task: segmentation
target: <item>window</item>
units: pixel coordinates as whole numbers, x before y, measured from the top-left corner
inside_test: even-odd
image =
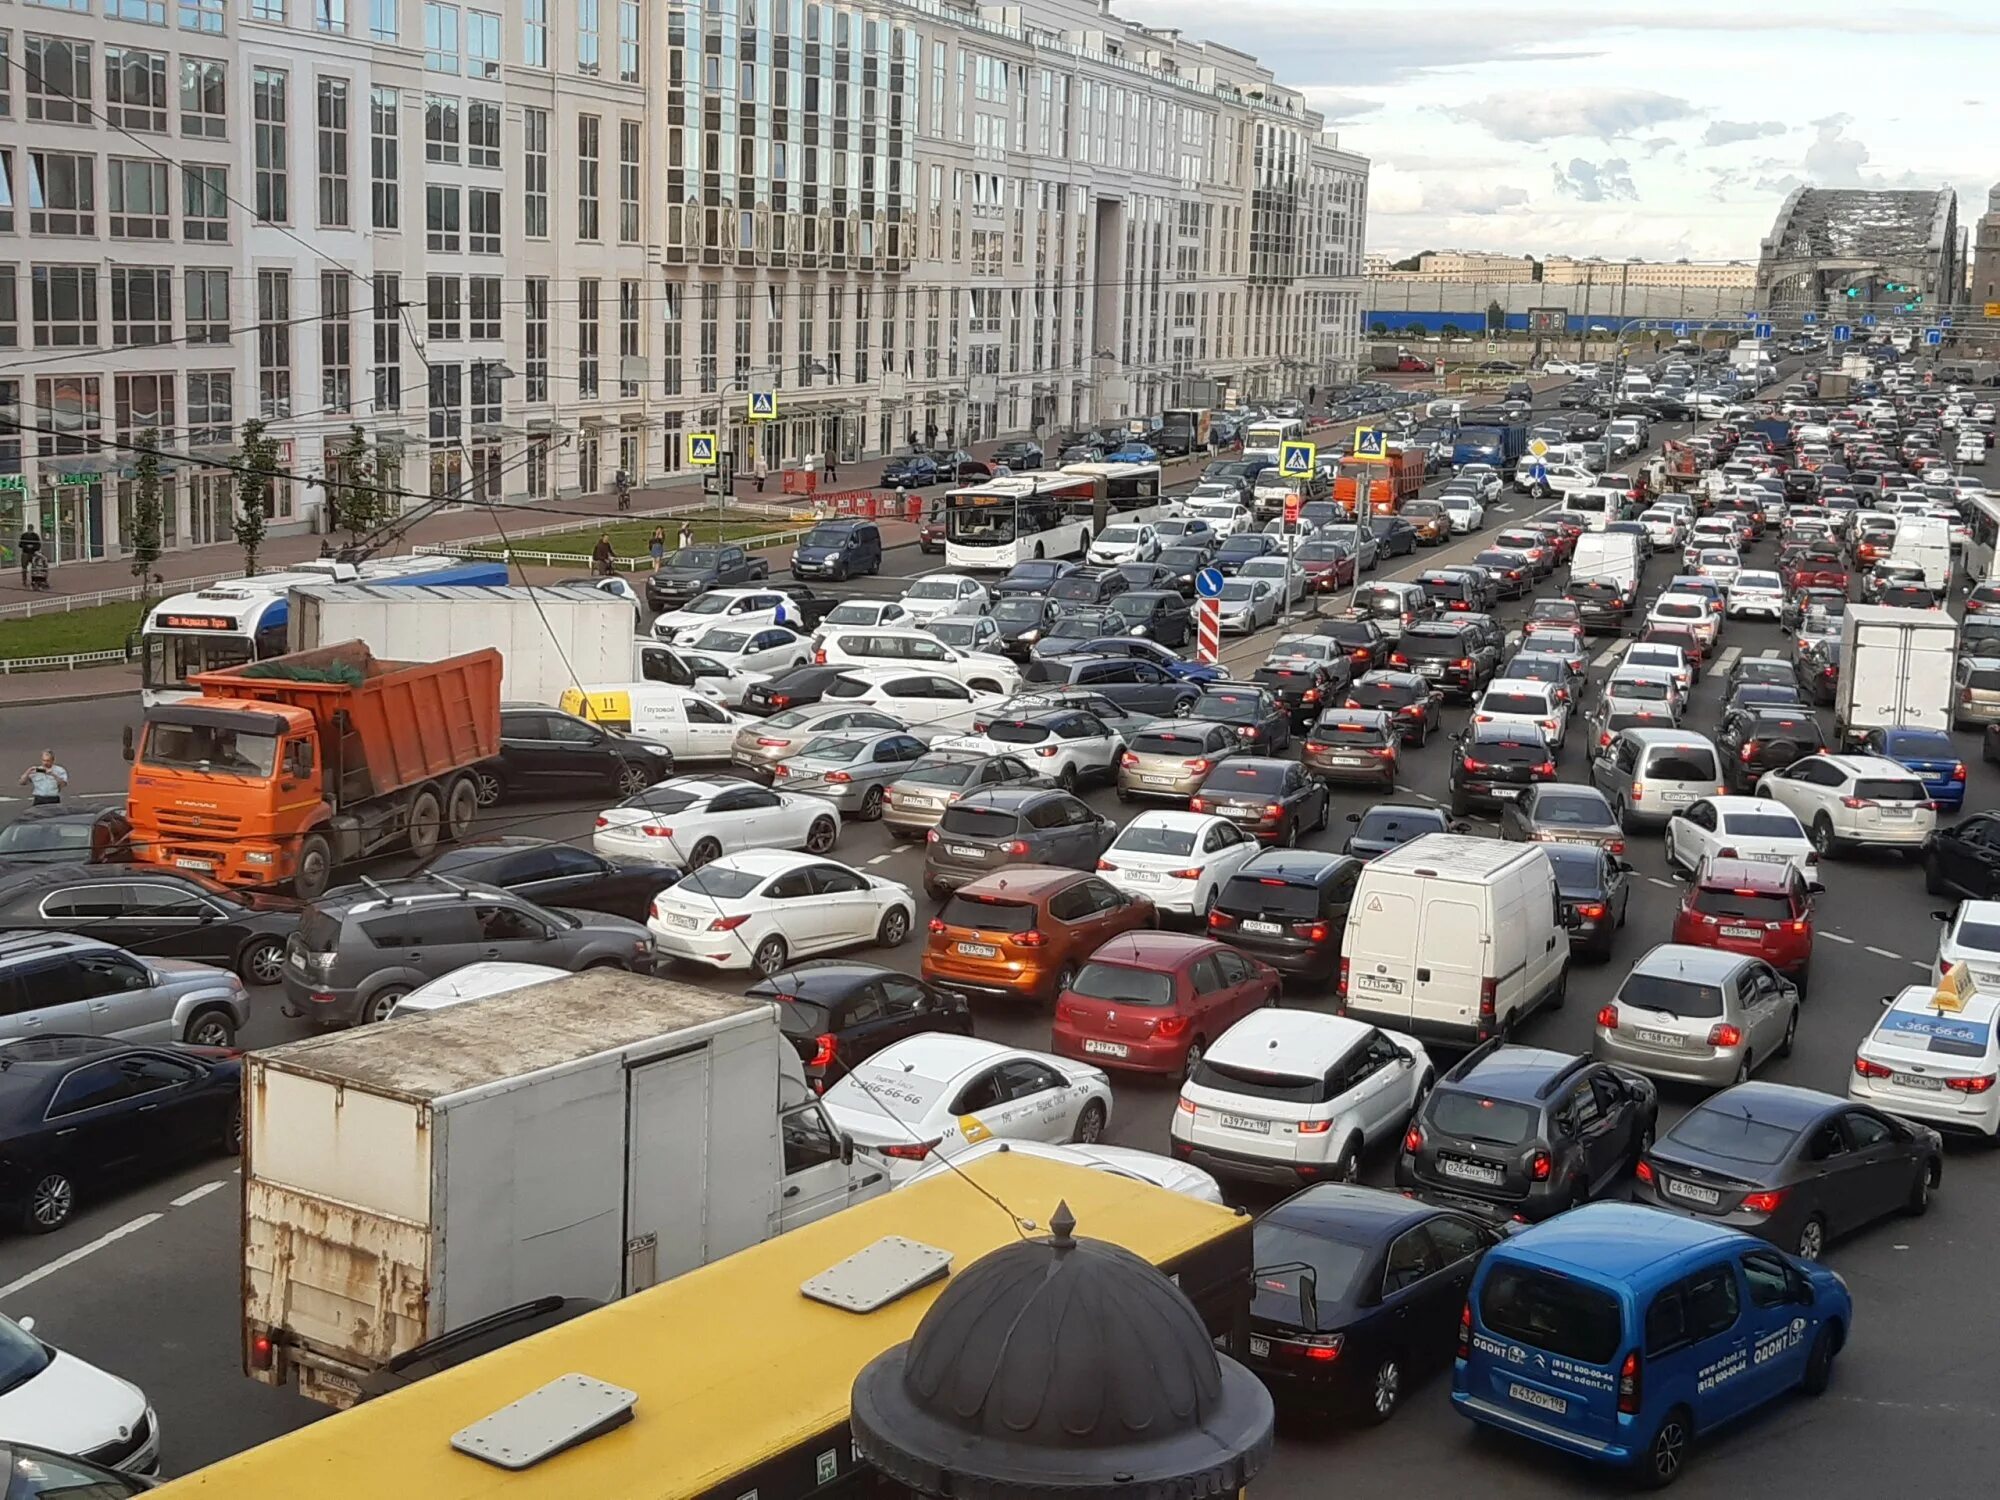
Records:
[[[138,132],[164,133],[167,128],[167,58],[163,53],[116,47],[105,48],[105,120],[109,124]]]
[[[318,222],[321,227],[345,228],[349,222],[349,83],[343,79],[322,77],[317,80]]]
[[[27,120],[60,123],[89,123],[92,94],[90,44],[66,39],[30,35],[26,38],[25,57]]]
[[[467,228],[467,249],[470,253],[497,255],[501,253],[501,193],[499,189],[468,188],[466,192]]]
[[[781,1133],[784,1158],[784,1172],[788,1175],[840,1159],[842,1148],[834,1136],[821,1109],[816,1104],[789,1111],[781,1116]]]
[[[549,317],[549,280],[544,277],[531,277],[524,283],[525,330],[524,353],[524,400],[531,405],[548,401],[550,324]]]
[[[322,384],[321,403],[324,411],[339,413],[350,411],[352,404],[352,315],[350,274],[344,270],[328,269],[320,272],[320,329]]]
[[[496,424],[501,420],[504,379],[499,373],[502,367],[502,362],[474,362],[470,368],[470,407],[468,418],[473,424]]]
[[[458,341],[463,335],[463,310],[460,277],[449,275],[431,274],[427,280],[427,337],[433,341]]]
[[[174,376],[165,374],[118,375],[114,382],[117,429],[123,436],[133,436],[150,427],[170,435],[177,427]],[[207,908],[195,895],[157,886],[128,887],[133,904],[158,910],[179,902],[185,909],[176,915],[193,915]]]
[[[475,78],[498,79],[501,70],[500,17],[497,13],[473,10],[466,13],[466,51],[468,75]]]
[[[101,431],[101,387],[97,376],[60,376],[38,377],[35,382],[36,404],[41,411],[55,413],[48,425],[60,431],[46,432],[38,440],[37,453],[42,458],[93,455],[98,451],[96,440]],[[90,342],[96,343],[93,281]]]
[[[634,83],[639,81],[639,49],[640,9],[639,0],[618,0],[618,13],[619,77],[621,82]]]
[[[621,398],[634,398],[640,394],[638,380],[625,378],[625,361],[637,359],[640,353],[639,314],[639,283],[635,280],[626,280],[619,283],[619,352],[621,359],[619,390]]]
[[[627,244],[637,244],[640,237],[640,124],[636,121],[619,121],[620,151],[618,191],[619,195],[619,242]]]
[[[454,458],[440,462],[438,450],[456,445],[462,439],[463,369],[458,365],[433,364],[430,368],[428,430],[433,452],[431,492],[434,496],[448,495],[457,488],[457,464]]]
[[[178,8],[179,26],[184,30],[215,35],[220,35],[224,28],[225,0],[181,0]]]
[[[425,66],[427,70],[456,75],[460,72],[459,12],[457,7],[426,0],[424,7],[424,24]]]
[[[291,320],[289,272],[281,270],[261,270],[257,272],[258,362],[260,415],[266,418],[290,416],[292,391]]]
[[[180,132],[185,139],[222,139],[226,137],[226,69],[224,64],[214,60],[186,57],[181,60]]]
[[[226,344],[230,342],[229,275],[228,270],[217,268],[188,269],[184,275],[184,319],[186,330],[185,342],[191,345]]]
[[[1895,1134],[1893,1129],[1884,1121],[1875,1116],[1852,1110],[1841,1117],[1849,1140],[1855,1151],[1865,1150],[1893,1140]]]
[[[111,284],[112,343],[114,347],[138,347],[166,343],[172,340],[171,269],[113,265],[110,272]]]
[[[283,25],[286,19],[285,0],[251,0],[250,12],[252,19]]]
[[[1792,1274],[1780,1256],[1771,1251],[1755,1251],[1742,1256],[1740,1264],[1753,1306],[1767,1309],[1786,1305],[1795,1300]]]
[[[372,350],[374,405],[378,413],[399,411],[401,406],[400,343],[402,325],[400,275],[393,273],[377,273],[374,279],[372,318]]]
[[[523,63],[528,66],[543,68],[548,67],[548,0],[523,0]]]
[[[579,71],[588,74],[596,74],[600,67],[600,0],[577,0],[577,54]]]
[[[494,276],[474,276],[467,278],[467,337],[472,340],[498,341],[501,337],[501,278]]]
[[[96,347],[100,341],[95,267],[36,266],[31,269],[32,307],[36,348]]]
[[[1685,1284],[1684,1295],[1687,1337],[1690,1342],[1699,1342],[1728,1332],[1737,1323],[1739,1314],[1739,1292],[1733,1268],[1726,1263],[1695,1275]]]
[[[681,312],[682,305],[681,288],[669,285],[662,288],[663,329],[663,394],[669,396],[680,395],[682,388],[682,372],[681,367],[682,345]]]
[[[498,168],[501,164],[501,109],[498,101],[473,99],[466,103],[466,162],[473,167]]]
[[[399,150],[399,93],[394,88],[371,87],[370,109],[371,222],[376,230],[394,230],[400,227]]]
[[[190,371],[187,376],[189,424],[188,439],[191,446],[228,444],[233,438],[233,374],[222,371]]]
[[[578,237],[589,242],[600,238],[599,211],[599,161],[601,120],[595,115],[579,115],[578,120],[577,147],[578,213]]]
[[[255,211],[260,222],[285,224],[289,219],[287,171],[288,135],[288,75],[282,70],[261,67],[253,69],[253,133],[255,148]]]
[[[426,199],[427,248],[434,251],[458,251],[461,246],[461,195],[459,187],[451,185],[426,184]]]
[[[524,191],[524,234],[530,238],[547,238],[549,233],[549,206],[548,111],[527,107],[523,112]]]
[[[314,30],[327,33],[344,34],[348,29],[346,0],[311,0]]]
[[[578,350],[577,375],[579,399],[595,399],[599,393],[600,315],[599,301],[600,282],[592,277],[577,282],[578,324],[577,328]]]
[[[370,34],[372,39],[392,43],[399,39],[399,0],[369,0],[370,10]]]
[[[115,238],[155,240],[171,239],[171,212],[168,198],[167,163],[156,160],[112,157],[107,162],[109,197],[108,231]]]
[[[427,94],[425,102],[425,158],[426,162],[457,163],[460,159],[460,101],[453,97]]]

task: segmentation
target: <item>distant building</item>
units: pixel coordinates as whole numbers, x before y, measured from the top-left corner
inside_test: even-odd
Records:
[[[1621,285],[1638,288],[1693,289],[1750,289],[1754,287],[1756,265],[1742,262],[1709,263],[1689,262],[1608,261],[1604,259],[1551,256],[1543,262],[1542,282],[1552,285]]]
[[[2000,184],[1996,184],[1989,192],[1987,210],[1977,221],[1974,229],[1970,275],[1970,301],[1983,310],[1984,304],[2000,302]]]
[[[1533,258],[1484,252],[1451,250],[1424,253],[1420,258],[1417,275],[1421,278],[1449,281],[1513,282],[1531,282],[1535,280]]]

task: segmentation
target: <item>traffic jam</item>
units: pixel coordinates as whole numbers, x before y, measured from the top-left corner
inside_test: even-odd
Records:
[[[1993,1171],[1970,1143],[2000,1141],[2000,823],[1967,784],[2000,756],[2000,577],[1989,579],[2000,501],[1986,490],[1995,405],[1886,344],[1833,353],[1802,339],[1784,376],[1767,353],[1683,348],[1484,398],[1397,402],[1337,456],[1311,450],[1300,410],[1201,415],[1185,435],[1215,453],[1182,493],[1163,486],[1154,449],[1116,460],[975,477],[936,506],[912,575],[872,520],[827,521],[771,570],[739,547],[681,548],[635,596],[503,587],[465,650],[424,609],[316,591],[312,644],[266,660],[201,673],[147,708],[122,804],[46,800],[0,830],[0,964],[15,1000],[0,1030],[1,1197],[18,1233],[66,1239],[78,1212],[207,1156],[253,1158],[242,1100],[264,1045],[430,1024],[583,972],[667,980],[768,1008],[788,1049],[783,1171],[810,1129],[832,1144],[814,1164],[890,1192],[975,1152],[1030,1150],[1257,1215],[1247,1363],[1310,1431],[1379,1425],[1421,1405],[1659,1487],[1737,1416],[1827,1390],[1868,1298],[1839,1274],[1844,1252],[1890,1234],[1925,1254],[1922,1228],[1884,1228]],[[37,1442],[119,1494],[160,1467],[160,1419],[139,1389],[0,1320],[13,1374],[0,1415],[33,1397]],[[594,659],[567,608],[638,615]],[[283,1365],[288,1334],[259,1323],[245,1352],[252,1375]]]

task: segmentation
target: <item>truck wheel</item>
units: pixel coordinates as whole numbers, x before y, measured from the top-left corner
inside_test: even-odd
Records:
[[[416,794],[412,802],[407,827],[407,840],[412,855],[419,861],[427,859],[437,850],[443,821],[443,810],[436,791],[427,787]]]
[[[294,893],[301,901],[314,901],[325,892],[330,882],[332,863],[330,844],[322,834],[309,834],[301,841],[295,873],[292,882]]]
[[[479,804],[478,788],[471,777],[461,777],[452,784],[445,801],[445,816],[443,836],[448,842],[459,842],[469,837],[473,831]]]

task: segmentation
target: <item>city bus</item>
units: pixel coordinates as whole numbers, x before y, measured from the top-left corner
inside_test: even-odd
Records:
[[[1101,481],[1108,509],[1107,516],[1100,518],[1099,529],[1108,524],[1146,522],[1158,519],[1166,510],[1160,499],[1163,477],[1158,464],[1083,462],[1063,466],[1059,473]]]
[[[1305,421],[1295,418],[1268,418],[1251,423],[1244,431],[1242,452],[1245,458],[1259,457],[1268,459],[1274,463],[1278,460],[1281,443],[1293,441],[1304,441],[1307,434]]]
[[[1081,556],[1095,533],[1100,487],[1092,477],[1055,471],[997,478],[970,488],[948,491],[942,499],[946,565],[950,570],[1004,571],[1025,560]]]
[[[505,585],[510,579],[506,563],[463,561],[446,557],[415,556],[381,560],[360,565],[310,562],[288,571],[222,581],[165,599],[148,613],[141,628],[142,701],[146,707],[191,696],[190,675],[282,655],[288,648],[288,593],[294,587],[331,583]]]
[[[1069,1205],[1079,1237],[1122,1245],[1177,1281],[1219,1343],[1240,1354],[1247,1341],[1252,1265],[1251,1218],[1110,1170],[998,1152],[797,1229],[444,1370],[164,1485],[159,1500],[353,1500],[357,1496],[445,1500],[834,1500],[868,1493],[876,1476],[857,1460],[849,1427],[852,1382],[871,1360],[908,1340],[950,1280],[1017,1238],[1045,1236],[1060,1203]],[[453,1437],[564,1377],[575,1374],[636,1394],[628,1419],[540,1435],[547,1456],[520,1455],[504,1468],[455,1448]],[[895,1236],[944,1252],[949,1268],[935,1279],[885,1290],[880,1304],[856,1311],[814,1299],[805,1286]]]

